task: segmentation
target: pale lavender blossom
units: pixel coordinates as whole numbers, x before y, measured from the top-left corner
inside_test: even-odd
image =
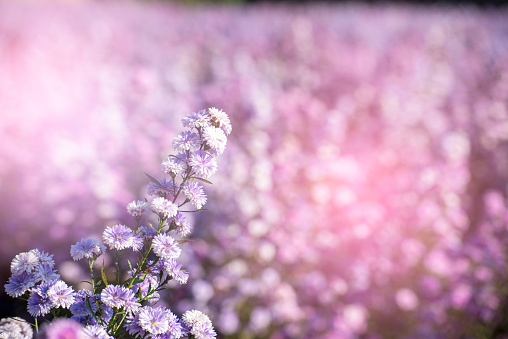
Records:
[[[157,277],[151,274],[147,274],[143,281],[140,282],[133,285],[132,288],[133,293],[136,295],[140,292],[140,297],[143,298],[147,297],[150,288],[152,291],[159,287],[159,281]],[[158,301],[161,295],[157,292],[152,292],[149,297],[148,301],[151,303],[154,303]],[[145,275],[138,275],[139,279]]]
[[[89,338],[98,339],[113,339],[114,337],[109,335],[104,327],[99,325],[89,325],[84,328],[84,332]]]
[[[181,121],[183,126],[189,128],[203,128],[209,126],[211,122],[210,121],[210,117],[206,111],[207,110],[201,110],[198,112],[194,112],[182,118]]]
[[[217,171],[217,160],[203,150],[199,150],[191,153],[190,156],[189,164],[192,168],[196,175],[201,178],[207,179]]]
[[[91,238],[84,239],[84,238],[74,245],[71,246],[70,254],[74,261],[79,260],[83,258],[90,259],[94,259],[106,252],[106,247],[99,241],[95,239]]]
[[[214,107],[208,109],[208,113],[210,117],[212,125],[215,127],[221,128],[227,136],[231,133],[232,129],[231,123],[229,118],[227,114],[223,111]]]
[[[199,322],[201,323],[197,323],[190,329],[190,333],[193,334],[196,339],[205,339],[216,338],[216,333],[211,322],[210,323],[204,322]]]
[[[173,259],[169,259],[167,260],[163,260],[164,270],[166,273],[181,284],[186,284],[189,276],[188,272],[181,270],[182,266],[182,265],[175,260]]]
[[[178,212],[172,219],[171,217],[171,221],[175,223],[176,227],[175,231],[176,230],[180,236],[184,237],[190,234],[192,230],[192,224],[187,221],[185,216],[180,212]]]
[[[178,243],[172,237],[165,234],[159,234],[153,239],[152,246],[154,253],[161,258],[166,259],[177,259],[181,253],[181,249],[178,247]]]
[[[134,201],[128,204],[126,208],[128,213],[130,214],[137,219],[139,219],[148,209],[149,205],[146,201],[138,200],[139,201]]]
[[[196,208],[199,209],[205,204],[206,204],[207,198],[203,190],[203,187],[196,182],[187,182],[184,186],[183,188],[183,192],[185,195]]]
[[[192,311],[187,311],[183,314],[182,319],[183,323],[190,333],[194,335],[197,338],[203,339],[214,338],[216,337],[216,333],[214,329],[211,321],[208,316],[201,312],[196,310],[190,310]]]
[[[182,131],[178,136],[174,138],[172,145],[174,149],[178,152],[185,152],[194,151],[200,148],[201,142],[199,137],[196,133],[188,131]]]
[[[135,251],[140,249],[142,245],[142,240],[140,247],[139,235],[135,234],[133,230],[128,227],[124,225],[117,224],[111,227],[107,227],[103,234],[103,239],[104,243],[110,247],[110,249],[121,250],[128,248],[133,248]]]
[[[178,158],[173,156],[174,157],[169,157],[161,163],[161,168],[164,173],[169,174],[173,176],[177,175],[184,171],[185,167],[185,163],[183,162]]]
[[[152,200],[151,205],[153,212],[159,215],[164,218],[170,218],[174,216],[175,216],[178,211],[178,207],[175,204],[168,200],[162,197],[157,197]]]
[[[69,308],[75,301],[75,293],[71,287],[70,287],[64,282],[60,280],[55,282],[51,285],[47,291],[47,295],[49,299],[53,304],[53,307],[58,307]]]
[[[129,312],[133,310],[140,306],[141,306],[136,300],[133,291],[123,286],[119,285],[108,285],[102,290],[101,295],[101,301],[106,305],[112,308],[120,308],[125,307]]]
[[[29,273],[33,272],[33,271],[39,263],[39,259],[35,252],[23,252],[15,256],[11,263],[11,272],[16,275],[20,274],[24,272]]]
[[[139,321],[139,315],[140,311],[135,313],[129,313],[126,318],[123,326],[131,336],[139,336],[144,337],[144,336],[146,332],[140,324]]]
[[[211,126],[204,128],[203,133],[203,137],[207,145],[218,154],[222,154],[226,146],[227,141],[227,137],[222,129]]]
[[[157,231],[150,226],[140,226],[138,230],[139,231],[139,235],[146,241],[149,241],[153,239],[156,235]]]
[[[143,330],[152,334],[160,334],[164,333],[169,330],[169,326],[170,316],[171,312],[163,307],[154,307],[146,306],[139,309],[137,315],[139,324]]]

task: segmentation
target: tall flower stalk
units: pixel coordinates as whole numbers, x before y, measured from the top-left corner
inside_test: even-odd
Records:
[[[202,184],[212,184],[208,179],[217,171],[216,156],[223,154],[231,127],[229,118],[222,110],[212,108],[193,113],[183,118],[182,123],[186,129],[175,138],[172,145],[176,152],[161,163],[161,170],[170,177],[159,180],[147,174],[150,181],[147,190],[148,198],[127,204],[127,211],[136,219],[136,230],[121,224],[107,227],[102,236],[102,242],[93,238],[83,239],[71,247],[70,253],[73,260],[87,259],[90,272],[90,288],[76,291],[65,283],[56,272],[52,255],[36,249],[18,254],[11,262],[11,276],[5,287],[6,293],[15,298],[25,298],[28,302],[27,311],[35,318],[34,325],[38,332],[37,317],[45,317],[51,313],[53,318],[70,317],[76,323],[55,321],[45,331],[75,331],[77,322],[81,327],[81,331],[92,338],[117,338],[129,335],[138,338],[214,338],[216,334],[210,319],[200,311],[188,310],[180,320],[170,309],[157,305],[162,291],[171,279],[185,285],[189,275],[177,261],[181,252],[180,245],[188,240],[176,239],[174,233],[181,237],[187,236],[193,228],[183,214],[201,211],[207,200]],[[22,332],[21,338],[31,338],[32,334],[17,317],[0,321],[0,335],[17,335]],[[103,263],[100,277],[96,277],[96,260],[107,251],[112,251],[115,259],[115,282],[108,281]],[[128,262],[128,272],[123,272],[119,257],[127,250],[138,253],[137,263]],[[187,211],[181,208],[188,205]],[[142,219],[147,225],[141,225]]]

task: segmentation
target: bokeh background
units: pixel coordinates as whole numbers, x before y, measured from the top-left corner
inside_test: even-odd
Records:
[[[85,269],[70,260],[69,247],[84,237],[101,235],[105,227],[118,223],[136,225],[125,209],[127,203],[146,196],[146,172],[161,178],[160,163],[171,151],[171,139],[181,130],[180,119],[187,114],[213,105],[229,113],[234,129],[208,190],[210,211],[194,216],[193,242],[184,246],[183,264],[191,274],[187,286],[172,288],[166,299],[176,313],[194,307],[210,315],[221,338],[505,338],[508,334],[508,8],[501,6],[393,3],[290,3],[105,1],[2,1],[0,11],[0,285],[8,279],[10,262],[17,253],[37,248],[54,254],[61,276],[76,286],[87,277]],[[0,317],[22,314],[25,305],[7,297],[2,286],[0,290]]]

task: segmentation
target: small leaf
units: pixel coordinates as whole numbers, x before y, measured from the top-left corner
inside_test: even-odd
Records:
[[[195,177],[191,177],[191,178],[199,180],[209,184],[213,185],[213,183],[203,178]]]
[[[107,278],[104,270],[104,259],[103,262],[101,269],[101,274],[102,280],[104,283],[106,287],[108,284]]]
[[[150,180],[151,181],[156,184],[163,189],[166,190],[166,187],[165,187],[156,179],[145,172],[145,174]]]
[[[193,241],[189,239],[185,240],[178,240],[177,243],[181,244],[191,242]]]

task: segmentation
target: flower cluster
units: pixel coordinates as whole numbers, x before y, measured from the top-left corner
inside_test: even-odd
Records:
[[[188,282],[188,274],[177,261],[181,253],[180,242],[168,233],[175,231],[182,236],[190,233],[190,225],[182,214],[199,210],[182,211],[181,207],[191,202],[198,210],[207,202],[202,186],[196,181],[211,183],[206,179],[217,170],[215,157],[223,152],[226,143],[225,134],[232,132],[228,116],[220,110],[214,108],[191,114],[181,121],[192,130],[183,132],[172,142],[179,155],[169,157],[173,162],[178,164],[179,171],[166,171],[168,160],[164,161],[161,169],[172,177],[160,181],[148,175],[151,181],[147,191],[152,201],[134,201],[127,205],[127,211],[136,219],[137,227],[135,231],[125,225],[118,224],[105,229],[102,236],[103,243],[93,238],[83,239],[71,247],[70,253],[73,260],[87,259],[91,275],[90,288],[76,291],[65,283],[56,272],[52,255],[36,249],[16,255],[11,264],[11,276],[4,288],[10,297],[23,297],[28,294],[28,312],[35,317],[44,317],[50,313],[55,317],[60,316],[60,309],[68,309],[75,324],[56,322],[43,330],[46,334],[61,331],[78,331],[82,335],[97,338],[114,338],[127,333],[138,338],[181,338],[189,335],[198,339],[215,338],[216,334],[212,324],[207,316],[196,310],[185,312],[182,323],[170,309],[155,305],[160,299],[160,291],[164,290],[171,279],[183,285]],[[111,283],[102,269],[100,280],[94,276],[94,262],[108,250],[116,254],[116,284]],[[24,333],[23,339],[31,337],[25,323],[9,318],[0,323],[0,334],[14,337],[19,333]],[[118,258],[120,252],[128,249],[139,254],[137,264],[128,271],[128,278],[123,282]],[[223,136],[219,142],[206,136],[210,133]],[[155,219],[157,228],[150,223],[150,209]],[[146,222],[148,226],[140,225],[141,221]]]
[[[508,119],[508,55],[506,10],[479,11],[471,7],[414,9],[410,6],[312,5],[301,8],[278,6],[213,7],[147,6],[139,2],[83,2],[73,8],[49,2],[33,4],[0,1],[0,128],[1,132],[0,193],[7,198],[0,205],[0,253],[7,259],[36,246],[52,254],[58,263],[68,256],[55,241],[73,243],[93,232],[101,235],[104,223],[128,225],[138,216],[141,227],[132,231],[147,242],[158,235],[142,218],[159,206],[161,214],[172,211],[142,198],[146,182],[139,179],[139,168],[155,174],[160,168],[167,178],[150,184],[150,197],[165,195],[169,202],[185,168],[178,158],[156,151],[171,145],[180,116],[168,111],[183,112],[213,103],[236,113],[230,117],[235,126],[234,141],[223,154],[225,166],[212,177],[228,184],[214,186],[202,208],[210,208],[211,219],[178,211],[172,219],[176,227],[170,235],[176,241],[194,231],[192,236],[204,240],[183,247],[179,258],[158,260],[145,280],[133,283],[132,290],[165,307],[163,291],[147,295],[161,271],[165,280],[170,273],[188,283],[171,296],[171,312],[180,315],[192,307],[209,314],[220,337],[323,338],[390,338],[501,337],[508,332],[506,322],[508,270],[507,245]],[[180,154],[189,149],[189,163],[206,181],[214,171],[212,152],[203,157],[192,137],[209,119],[196,114],[184,120],[189,132],[174,142]],[[60,270],[60,274],[77,288],[84,271]],[[70,309],[85,313],[88,296],[78,292]],[[107,244],[106,262],[116,254]],[[222,138],[206,133],[211,143]],[[99,313],[94,296],[90,307]],[[126,202],[136,200],[136,204],[125,210]]]

